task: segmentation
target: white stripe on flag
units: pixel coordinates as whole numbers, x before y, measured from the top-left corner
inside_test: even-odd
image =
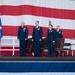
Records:
[[[17,17],[13,16],[4,16],[6,15],[2,16],[2,22],[3,26],[20,26],[20,24],[23,20],[24,21],[26,25],[30,25],[35,26],[35,21],[38,20],[40,21],[40,26],[44,27],[48,27],[49,23],[49,20],[51,20],[52,25],[53,23],[53,25],[55,29],[57,25],[61,25],[59,26],[63,29],[70,29],[75,30],[75,21],[73,20],[69,20],[65,19],[67,20],[62,19],[52,18],[41,17],[37,16],[27,15],[15,16]]]
[[[0,0],[0,5],[10,5],[14,6],[23,5],[28,4],[26,5],[31,5],[45,7],[52,8],[65,9],[75,10],[75,1],[69,0],[64,0],[66,1],[60,0],[17,0],[19,1],[13,0],[14,1],[10,0]]]

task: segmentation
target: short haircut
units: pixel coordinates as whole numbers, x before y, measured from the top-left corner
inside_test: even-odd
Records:
[[[58,24],[57,27],[60,27]]]
[[[22,25],[22,23],[25,24],[25,22],[21,22]]]
[[[52,23],[51,25],[50,23],[49,26],[53,27]]]
[[[38,22],[39,24],[39,21],[35,21]]]

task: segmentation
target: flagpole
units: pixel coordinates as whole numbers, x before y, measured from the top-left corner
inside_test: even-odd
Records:
[[[1,53],[1,37],[0,40],[0,56],[2,56]],[[0,16],[1,18],[1,14],[0,12]]]

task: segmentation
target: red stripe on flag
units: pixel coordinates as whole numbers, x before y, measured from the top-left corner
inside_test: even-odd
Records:
[[[4,6],[0,6],[0,13],[3,15],[10,15],[14,16],[23,15],[31,15],[40,16],[54,18],[67,19],[74,19],[75,21],[75,10],[59,9],[53,8],[37,7],[39,6],[26,5],[14,6],[8,6],[2,5]]]
[[[17,36],[19,26],[13,26],[9,25],[11,26],[3,26],[3,35],[6,36]],[[75,38],[75,30],[62,29],[63,33],[65,38]],[[43,29],[43,36],[46,37],[47,36],[47,32],[48,28],[46,27],[42,27]],[[28,26],[30,25],[27,26],[28,28],[29,35],[32,35],[33,27],[35,26]]]

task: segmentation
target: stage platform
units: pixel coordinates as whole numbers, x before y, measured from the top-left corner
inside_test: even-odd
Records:
[[[71,56],[63,57],[25,57],[13,56],[0,56],[0,62],[3,61],[75,61],[75,57],[69,57]]]

